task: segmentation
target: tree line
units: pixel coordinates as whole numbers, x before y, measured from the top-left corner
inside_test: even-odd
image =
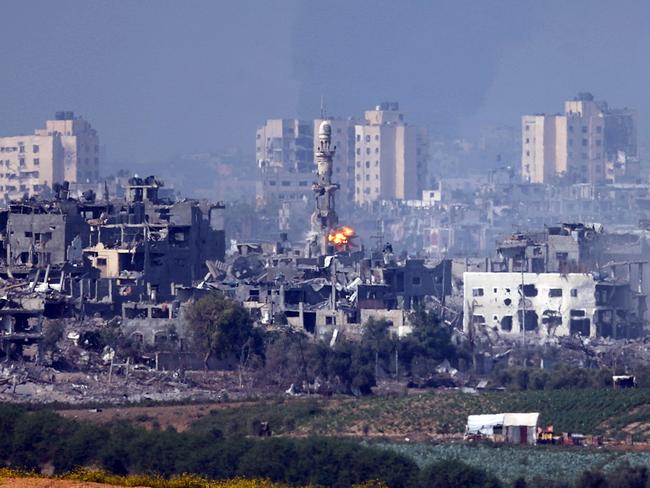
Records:
[[[148,474],[169,477],[183,473],[190,473],[218,480],[238,477],[268,479],[272,481],[303,486],[345,487],[374,480],[388,487],[405,488],[500,488],[510,486],[516,488],[650,488],[648,468],[623,465],[611,472],[585,471],[573,484],[563,480],[534,479],[527,481],[522,478],[509,485],[504,484],[485,470],[467,465],[459,460],[441,461],[421,468],[410,458],[400,454],[347,440],[316,438],[301,439],[281,438],[258,439],[225,437],[217,430],[178,433],[172,429],[150,431],[124,423],[98,425],[65,419],[48,410],[28,411],[23,407],[0,404],[0,464],[15,468],[37,471],[50,465],[58,475],[87,466],[100,467],[112,474]]]
[[[186,315],[191,343],[195,350],[201,353],[206,369],[211,360],[218,360],[226,367],[260,372],[260,377],[274,378],[283,383],[291,382],[298,388],[309,385],[322,391],[336,393],[369,394],[379,377],[410,378],[423,378],[432,373],[440,362],[446,359],[452,364],[470,356],[453,344],[451,330],[443,325],[434,313],[422,310],[412,314],[413,333],[400,340],[390,333],[390,323],[385,320],[371,320],[364,324],[363,336],[357,341],[340,340],[332,347],[328,344],[311,340],[306,334],[288,327],[270,332],[254,327],[249,314],[241,305],[218,294],[210,294],[198,300],[188,307]]]

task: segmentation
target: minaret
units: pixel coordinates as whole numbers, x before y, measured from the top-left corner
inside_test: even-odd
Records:
[[[316,234],[319,251],[321,255],[328,255],[328,234],[337,227],[338,221],[335,209],[335,192],[339,189],[339,185],[332,182],[332,173],[333,161],[336,148],[331,146],[331,134],[332,130],[329,121],[323,121],[319,128],[319,140],[315,155],[317,170],[317,182],[312,185],[315,194],[316,206],[311,221],[312,232]]]

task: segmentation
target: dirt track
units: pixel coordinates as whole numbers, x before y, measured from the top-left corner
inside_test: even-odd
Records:
[[[151,428],[155,422],[163,429],[172,427],[179,432],[187,430],[192,423],[198,419],[209,414],[211,410],[237,407],[238,403],[210,403],[206,404],[167,406],[121,407],[111,407],[98,410],[91,409],[60,410],[56,412],[66,418],[97,423],[108,423],[114,421],[124,420],[142,425],[147,428]]]

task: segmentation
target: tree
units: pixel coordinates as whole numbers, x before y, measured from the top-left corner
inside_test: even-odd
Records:
[[[412,314],[410,318],[413,325],[413,333],[399,342],[399,357],[408,371],[412,373],[414,364],[426,364],[428,368],[445,359],[455,363],[458,358],[458,352],[451,340],[451,332],[448,327],[442,324],[435,312],[421,309]]]
[[[371,352],[374,358],[374,377],[379,378],[380,368],[386,371],[390,371],[390,365],[391,355],[396,346],[394,341],[391,337],[389,331],[391,323],[384,319],[375,320],[372,316],[365,325],[362,340],[362,345]]]
[[[470,466],[462,462],[455,460],[444,460],[424,468],[420,476],[422,486],[433,488],[498,488],[502,486],[498,479],[484,470]]]
[[[607,481],[605,476],[602,472],[598,471],[586,471],[576,480],[575,487],[578,488],[607,488],[608,486]]]
[[[248,352],[242,353],[243,349],[260,353],[263,347],[261,336],[254,328],[249,314],[245,308],[238,303],[215,293],[207,295],[188,306],[186,314],[191,341],[197,351],[203,353],[204,366],[207,371],[210,359],[214,357],[225,359],[241,358],[243,354],[248,356]]]

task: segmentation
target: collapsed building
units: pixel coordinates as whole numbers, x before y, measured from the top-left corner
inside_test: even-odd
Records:
[[[603,337],[622,338],[637,337],[643,333],[646,309],[646,295],[642,287],[643,267],[646,261],[611,262],[608,252],[608,238],[601,225],[565,224],[548,228],[544,232],[513,235],[498,244],[498,258],[487,261],[484,271],[464,272],[464,331],[471,334],[478,328],[489,328],[506,335],[531,333],[536,335],[557,336],[579,335],[587,337]],[[616,266],[628,269],[627,276],[616,272]],[[637,280],[632,279],[632,267],[637,269]]]
[[[21,355],[23,347],[37,346],[42,336],[43,318],[76,317],[99,314],[106,318],[124,315],[134,318],[175,318],[177,308],[176,288],[193,286],[209,272],[205,261],[223,259],[225,254],[224,205],[188,200],[174,201],[160,197],[158,191],[164,184],[154,177],[129,179],[125,199],[110,199],[107,193],[99,200],[93,191],[88,191],[79,199],[71,199],[68,184],[55,185],[55,199],[46,201],[33,198],[11,203],[7,209],[0,211],[0,275],[4,288],[0,309],[2,317],[2,334],[0,339],[4,356]]]
[[[372,318],[388,320],[398,336],[410,333],[409,313],[420,306],[443,306],[451,291],[451,262],[396,257],[389,243],[367,255],[364,248],[356,243],[356,234],[350,226],[340,225],[334,200],[339,185],[332,181],[335,147],[331,145],[331,127],[327,121],[321,123],[316,159],[316,177],[313,184],[314,200],[311,229],[303,242],[290,243],[285,234],[278,242],[238,242],[225,253],[224,205],[192,200],[172,200],[161,195],[162,182],[154,177],[129,179],[123,199],[109,198],[107,186],[100,198],[90,189],[79,198],[72,198],[69,184],[56,185],[54,200],[25,199],[0,212],[0,245],[5,259],[0,262],[0,273],[7,297],[0,307],[5,358],[20,356],[33,344],[37,349],[43,334],[43,317],[83,319],[87,317],[120,318],[121,330],[129,339],[145,347],[182,353],[186,350],[185,304],[215,289],[242,303],[259,323],[267,327],[288,326],[333,343],[341,336],[356,337],[362,333],[362,325]]]
[[[414,309],[430,304],[444,305],[445,297],[451,294],[451,264],[450,260],[397,259],[390,244],[374,251],[367,257],[364,249],[355,244],[356,233],[350,226],[340,226],[335,206],[335,196],[339,186],[332,181],[333,163],[336,148],[331,145],[331,126],[327,120],[320,125],[318,146],[315,152],[317,178],[312,187],[315,198],[310,230],[303,244],[294,245],[287,240],[285,235],[277,243],[238,243],[226,262],[215,262],[209,265],[211,275],[199,286],[204,289],[217,289],[243,303],[262,323],[270,326],[286,324],[320,338],[330,338],[334,343],[339,335],[355,336],[361,333],[361,326],[371,318],[389,320],[396,334],[402,335],[410,333],[408,314]]]
[[[404,335],[410,332],[408,315],[419,306],[440,304],[451,292],[451,263],[448,259],[441,262],[418,259],[396,260],[392,258],[375,260],[364,257],[362,252],[339,252],[330,256],[308,257],[300,250],[289,250],[278,243],[277,253],[265,253],[261,245],[239,245],[236,254],[228,256],[226,263],[211,264],[211,276],[201,287],[207,289],[216,289],[241,302],[264,324],[270,326],[287,324],[321,338],[335,334],[358,335],[362,326],[371,318],[389,320],[396,334]]]
[[[473,327],[486,327],[495,328],[502,334],[518,334],[527,333],[553,336],[580,335],[588,337],[598,336],[618,338],[638,336],[641,332],[645,296],[632,290],[628,284],[598,278],[588,273],[491,273],[469,272],[464,274],[465,294],[464,330],[469,333]]]
[[[156,302],[173,299],[177,287],[188,287],[207,274],[206,260],[222,260],[225,253],[225,241],[223,204],[204,205],[192,200],[172,202],[158,198],[158,189],[162,183],[154,178],[141,179],[135,178],[127,188],[127,200],[122,204],[114,207],[110,213],[88,221],[90,229],[89,245],[82,250],[84,258],[94,270],[94,274],[84,282],[88,300],[97,305],[104,302],[119,304],[129,301],[141,302],[146,301]]]

